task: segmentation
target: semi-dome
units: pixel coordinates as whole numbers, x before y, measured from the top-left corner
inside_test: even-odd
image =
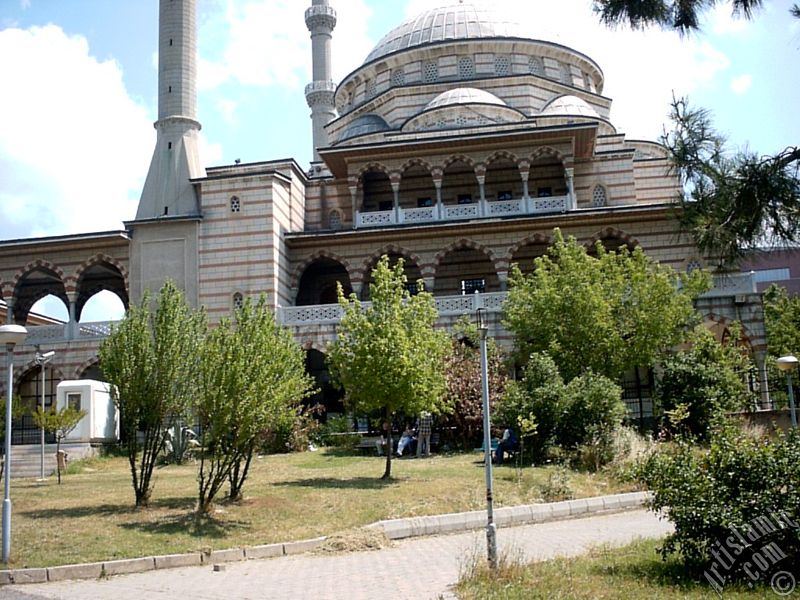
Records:
[[[503,17],[490,7],[478,4],[462,3],[451,0],[441,6],[430,9],[405,21],[383,37],[366,58],[365,64],[394,52],[432,43],[455,40],[506,37],[526,37],[520,24]]]
[[[339,141],[359,136],[386,131],[391,129],[387,122],[380,116],[376,114],[370,113],[359,116],[346,128]]]
[[[542,116],[550,116],[561,115],[580,116],[594,118],[601,118],[596,110],[588,104],[585,100],[573,95],[563,95],[553,100],[544,107],[540,114]]]
[[[424,110],[439,108],[446,106],[469,104],[491,104],[495,105],[506,106],[505,102],[490,92],[475,88],[463,87],[445,91],[437,96],[427,104]]]

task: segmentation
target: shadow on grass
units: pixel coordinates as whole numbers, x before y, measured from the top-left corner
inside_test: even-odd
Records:
[[[377,477],[357,477],[348,479],[326,478],[322,477],[283,482],[281,485],[295,487],[302,487],[344,489],[382,489],[399,483],[399,480],[393,479],[384,480],[380,479]]]
[[[118,526],[124,529],[157,535],[188,535],[194,537],[219,539],[227,537],[232,531],[246,529],[251,525],[243,521],[223,521],[207,516],[199,517],[193,512],[161,518],[155,521],[122,523]]]
[[[95,516],[146,514],[149,509],[158,510],[193,510],[197,500],[193,497],[182,497],[180,498],[153,499],[148,508],[137,508],[133,502],[121,504],[105,504],[59,508],[50,508],[39,510],[18,511],[19,514],[36,519],[50,519],[77,518]]]

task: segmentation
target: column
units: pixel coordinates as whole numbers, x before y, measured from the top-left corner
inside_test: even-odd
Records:
[[[565,176],[568,192],[567,210],[574,210],[577,206],[574,189],[574,168],[565,168]]]
[[[396,173],[392,173],[390,176],[390,183],[393,194],[394,223],[397,224],[402,222],[401,218],[399,200],[400,179],[400,175]]]
[[[486,166],[478,164],[475,168],[475,172],[479,187],[480,216],[486,216],[487,212],[485,193],[485,188]]]
[[[76,293],[67,293],[68,301],[69,321],[67,325],[66,334],[68,340],[72,340],[78,338],[78,326],[76,316],[77,311],[76,308]]]
[[[436,194],[436,214],[438,220],[444,220],[444,208],[442,200],[442,191],[443,173],[441,169],[434,169],[432,176]]]
[[[521,161],[519,164],[519,169],[523,187],[523,210],[526,214],[532,212],[530,204],[529,187],[530,163],[527,161]]]
[[[6,300],[7,308],[7,324],[14,324],[14,304],[13,297]]]
[[[358,226],[358,217],[359,215],[357,198],[358,190],[357,182],[354,186],[351,182],[348,188],[350,192],[351,196],[352,214],[352,228],[357,230]]]

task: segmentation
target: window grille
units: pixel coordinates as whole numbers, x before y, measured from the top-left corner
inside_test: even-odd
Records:
[[[241,209],[241,204],[240,200],[237,196],[233,196],[230,200],[230,208],[231,212],[235,213],[239,213]]]
[[[473,61],[471,57],[460,57],[458,63],[459,79],[471,79],[475,77],[475,70]]]
[[[392,71],[391,78],[391,84],[393,87],[397,87],[405,85],[405,75],[404,71],[401,67],[400,69],[396,69]]]
[[[511,66],[510,57],[503,55],[495,57],[495,74],[498,76],[506,76],[510,75],[511,71]]]
[[[592,194],[592,207],[605,207],[607,204],[607,196],[605,188],[601,185],[597,184],[594,188]]]
[[[472,294],[476,292],[483,293],[485,292],[485,279],[479,278],[481,279],[476,278],[474,279],[466,279],[461,281],[461,285],[462,295]]]
[[[423,79],[424,83],[433,83],[439,80],[438,68],[438,63],[434,61],[429,61],[424,63],[423,70]]]
[[[244,303],[244,299],[242,294],[238,292],[233,294],[232,304],[234,310],[242,310]]]
[[[542,59],[536,56],[534,56],[529,58],[529,72],[534,75],[544,77],[545,73],[544,65]]]

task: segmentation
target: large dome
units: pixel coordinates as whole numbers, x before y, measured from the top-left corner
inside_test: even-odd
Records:
[[[426,11],[405,21],[385,35],[366,58],[365,64],[391,53],[427,44],[452,40],[507,37],[526,38],[521,25],[501,16],[488,6],[477,4],[463,4],[452,0],[446,4]]]

